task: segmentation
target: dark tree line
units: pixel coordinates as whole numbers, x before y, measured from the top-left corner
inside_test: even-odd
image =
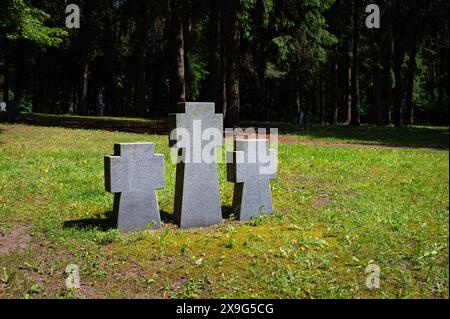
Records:
[[[448,78],[448,0],[419,1],[395,0],[308,0],[95,0],[70,1],[81,8],[81,29],[66,29],[65,24],[65,9],[68,1],[28,0],[4,0],[0,5],[0,100],[19,105],[24,110],[43,113],[72,113],[87,115],[162,117],[174,111],[179,101],[214,101],[218,112],[224,112],[227,127],[237,125],[240,120],[276,121],[298,121],[301,111],[320,123],[346,123],[356,125],[361,123],[405,125],[419,123],[448,124]],[[365,6],[376,3],[381,8],[381,28],[367,29]]]

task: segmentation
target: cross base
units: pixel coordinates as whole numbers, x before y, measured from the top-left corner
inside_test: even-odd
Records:
[[[270,215],[272,212],[272,206],[271,191],[269,181],[256,178],[256,179],[248,181],[244,183],[237,183],[234,188],[233,205],[233,210],[237,215],[238,220],[243,221],[248,221],[252,218],[262,215]]]
[[[217,163],[213,164],[207,164],[179,163],[177,166],[175,195],[175,217],[177,222],[181,228],[185,228],[206,227],[222,223],[222,214],[220,204],[220,198],[218,180],[218,170]]]
[[[155,190],[150,192],[127,192],[115,194],[114,203],[114,212],[117,217],[117,226],[120,231],[125,232],[130,232],[146,230],[156,230],[161,228],[160,214]]]

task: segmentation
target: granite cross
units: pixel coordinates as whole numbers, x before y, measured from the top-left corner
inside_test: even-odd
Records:
[[[222,219],[218,179],[218,168],[215,156],[215,148],[223,145],[223,114],[215,114],[215,103],[178,103],[178,113],[170,115],[169,124],[171,133],[170,140],[170,146],[175,147],[178,152],[174,210],[176,220],[181,228],[205,227],[221,223]]]
[[[150,226],[153,229],[160,229],[160,214],[155,189],[159,189],[164,188],[164,156],[159,154],[154,154],[155,148],[154,143],[123,143],[114,145],[114,156],[105,156],[105,186],[107,191],[115,194],[114,203],[114,212],[117,217],[117,223],[118,229],[124,232],[129,232],[143,230]]]
[[[270,180],[276,178],[276,154],[274,150],[268,150],[269,144],[268,140],[262,139],[250,139],[246,140],[235,140],[235,151],[227,153],[227,178],[229,182],[235,183],[233,201],[233,212],[237,213],[237,218],[242,221],[247,221],[256,216],[263,215],[267,215],[272,213],[272,202],[270,184]],[[265,157],[269,162],[264,164],[262,161]]]

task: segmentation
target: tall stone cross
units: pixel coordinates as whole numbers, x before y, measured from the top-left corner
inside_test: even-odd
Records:
[[[176,176],[175,198],[174,209],[176,220],[181,228],[205,227],[221,223],[222,219],[218,179],[218,167],[214,149],[223,145],[223,114],[215,114],[215,103],[178,103],[178,113],[170,115],[169,124],[171,133],[170,142],[171,147],[176,146],[178,153]]]
[[[235,140],[235,151],[227,153],[227,181],[235,183],[233,201],[233,210],[237,215],[238,219],[242,221],[247,221],[256,216],[263,215],[267,215],[272,213],[272,201],[270,183],[271,180],[276,178],[276,154],[274,150],[269,150],[269,142],[265,139],[250,139],[246,140]]]
[[[115,194],[114,203],[114,212],[118,217],[117,223],[118,229],[124,232],[129,232],[143,230],[150,226],[153,229],[159,229],[161,225],[159,208],[155,189],[159,189],[164,188],[164,156],[159,154],[155,154],[155,147],[153,143],[123,143],[114,145],[114,156],[105,156],[105,187],[107,191]]]

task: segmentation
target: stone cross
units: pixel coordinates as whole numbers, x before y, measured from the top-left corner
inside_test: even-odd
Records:
[[[6,112],[6,103],[4,102],[0,102],[0,112]]]
[[[114,156],[105,156],[105,186],[107,191],[115,194],[114,203],[114,212],[118,217],[117,223],[118,229],[124,232],[128,232],[144,230],[151,225],[151,229],[159,229],[161,225],[160,214],[155,189],[159,189],[164,188],[164,156],[159,154],[154,154],[155,148],[154,143],[123,143],[114,145]]]
[[[174,211],[176,220],[181,228],[205,227],[221,223],[222,217],[218,179],[218,168],[215,156],[215,148],[223,145],[223,114],[215,114],[215,103],[178,103],[178,113],[169,115],[169,125],[171,133],[170,142],[171,147],[177,146],[178,158],[176,172],[176,181]],[[204,155],[208,155],[206,160]],[[216,135],[212,135],[215,131]]]
[[[246,140],[235,140],[235,151],[227,153],[227,181],[235,183],[233,199],[233,212],[237,213],[237,218],[242,221],[247,221],[256,216],[263,215],[267,215],[272,213],[272,202],[270,184],[270,180],[276,179],[276,154],[274,150],[269,150],[269,144],[268,140],[262,139],[250,139]],[[271,163],[261,163],[264,158]]]

